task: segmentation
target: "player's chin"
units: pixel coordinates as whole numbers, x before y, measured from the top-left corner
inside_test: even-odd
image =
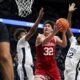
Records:
[[[45,34],[49,34],[51,32],[47,31],[44,31]]]

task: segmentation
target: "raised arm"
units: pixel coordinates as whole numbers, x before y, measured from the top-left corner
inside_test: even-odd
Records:
[[[69,21],[70,25],[70,27],[67,32],[68,38],[71,38],[69,37],[74,36],[72,32],[71,31],[71,27],[72,21],[71,23],[72,13],[76,10],[75,6],[75,3],[73,3],[70,5],[69,6],[68,12],[69,10],[67,20]]]
[[[56,33],[62,28],[60,27],[59,27],[55,25],[54,26],[54,30],[44,39],[43,40],[42,36],[38,36],[36,40],[36,46],[40,45],[41,43],[43,45],[50,41],[51,38],[56,35]]]
[[[43,16],[44,12],[43,13],[43,9],[42,7],[39,13],[39,15],[37,19],[34,24],[25,37],[25,40],[29,40],[33,35],[35,33],[39,23],[40,23],[41,20]]]

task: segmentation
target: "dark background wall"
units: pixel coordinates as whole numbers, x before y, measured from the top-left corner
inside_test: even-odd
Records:
[[[61,17],[62,17],[66,18],[68,13],[68,7],[69,3],[75,2],[76,4],[77,10],[73,13],[72,22],[72,26],[73,28],[77,28],[80,29],[80,0],[34,0],[34,2],[32,6],[32,13],[28,16],[24,18],[19,16],[18,15],[18,9],[16,4],[14,0],[0,0],[0,18],[5,18],[20,20],[26,21],[35,22],[36,19],[38,15],[40,8],[42,7],[44,8],[44,12],[45,12],[44,16],[41,22],[42,23],[46,20],[48,19],[56,21],[55,20],[57,19]],[[56,58],[58,63],[58,67],[59,66],[62,77],[63,80],[64,63],[66,54],[69,47],[69,45],[64,49],[59,46],[57,46],[57,53],[58,53]],[[16,28],[20,26],[7,25],[7,26],[9,30],[10,36],[11,48],[11,52],[13,59],[16,53],[16,45],[17,41],[14,40],[13,34]],[[31,39],[29,42],[31,46],[33,56],[34,60],[34,64],[35,62],[35,41],[37,34],[42,32],[41,28],[40,30],[39,28],[36,33]],[[80,34],[74,34],[76,37],[80,35]],[[25,29],[27,29],[27,31],[31,28],[26,27]],[[58,35],[61,36],[60,32]]]

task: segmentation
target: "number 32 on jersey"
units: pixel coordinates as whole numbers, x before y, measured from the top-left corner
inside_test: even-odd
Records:
[[[53,55],[53,51],[54,51],[52,47],[47,48],[49,47],[45,47],[44,50],[44,52],[45,50],[44,55]]]

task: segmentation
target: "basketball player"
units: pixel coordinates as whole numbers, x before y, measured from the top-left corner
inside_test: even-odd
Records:
[[[78,37],[78,39],[76,39],[76,37],[74,37],[73,33],[72,33],[70,27],[67,32],[70,41],[70,47],[68,51],[67,56],[66,56],[66,60],[65,60],[65,71],[64,71],[64,78],[65,78],[65,80],[80,80],[80,72],[79,69],[80,69],[80,37]],[[69,7],[68,19],[70,23],[71,24],[71,17],[72,17],[72,12],[76,10],[76,8],[75,8],[75,3],[73,3]],[[71,26],[71,25],[70,25]],[[78,72],[79,72],[79,73]]]
[[[32,37],[36,30],[38,26],[38,25],[40,22],[43,16],[44,12],[43,13],[43,8],[42,8],[39,13],[39,15],[35,23],[29,31],[28,33],[27,31],[27,34],[25,29],[19,29],[15,32],[15,36],[16,36],[18,40],[17,47],[18,63],[18,69],[17,67],[18,74],[20,78],[20,80],[24,80],[25,76],[27,76],[25,80],[33,80],[34,78],[33,71],[31,66],[33,65],[33,59],[32,58],[30,46],[28,42],[31,37]]]
[[[57,64],[56,59],[56,45],[59,45],[63,47],[66,47],[67,43],[66,36],[66,31],[63,31],[62,36],[62,41],[57,35],[56,37],[56,33],[60,30],[62,25],[58,25],[58,27],[55,23],[54,25],[53,22],[49,20],[47,20],[44,24],[43,34],[39,34],[36,40],[36,58],[37,56],[36,60],[37,58],[36,62],[36,66],[35,70],[36,68],[35,73],[35,80],[46,80],[46,78],[47,74],[50,78],[50,80],[61,80],[61,78]]]
[[[3,23],[0,23],[0,63],[1,69],[0,70],[2,71],[3,79],[6,80],[14,80],[13,68],[12,59],[10,53],[10,47],[9,38],[8,31],[6,27]]]

